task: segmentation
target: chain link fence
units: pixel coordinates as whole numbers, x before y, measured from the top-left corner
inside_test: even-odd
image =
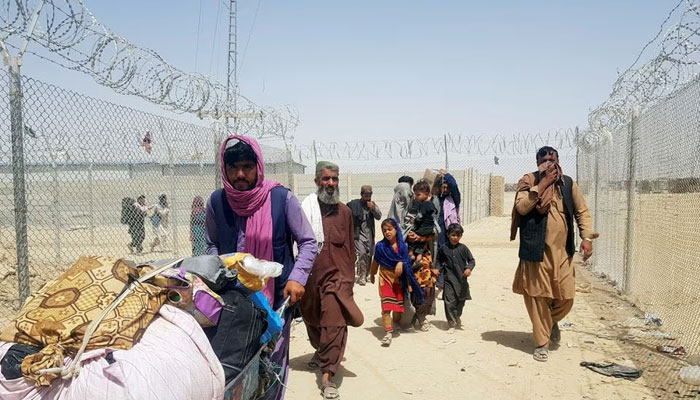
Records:
[[[700,248],[697,243],[700,219],[697,209],[700,198],[700,118],[697,111],[700,106],[700,81],[695,80],[652,107],[632,117],[631,122],[613,132],[609,141],[581,150],[579,158],[579,183],[586,195],[594,215],[596,228],[602,235],[596,242],[593,262],[594,268],[604,275],[620,289],[624,289],[639,307],[660,317],[665,329],[681,337],[687,350],[692,353],[700,351],[700,274]]]
[[[89,254],[131,258],[138,262],[191,255],[196,247],[204,244],[202,218],[192,214],[194,199],[200,196],[205,203],[212,191],[219,187],[216,160],[220,141],[224,134],[222,124],[198,125],[144,112],[86,96],[26,77],[20,78],[21,88],[11,85],[12,74],[2,71],[0,75],[0,87],[7,88],[0,93],[0,328],[16,314],[24,297],[67,268],[81,255]],[[356,165],[339,162],[341,166],[341,199],[345,202],[359,197],[361,184],[374,185],[374,199],[386,216],[398,177],[406,174],[420,180],[426,168],[439,169],[445,167],[444,159],[398,160],[391,163],[375,160]],[[451,171],[462,190],[462,221],[467,224],[492,214],[502,215],[503,179],[488,171],[480,171],[475,165],[456,160]],[[266,166],[266,176],[287,186],[302,200],[315,189],[312,162],[292,159],[292,152],[263,141],[261,145]],[[20,172],[24,180],[24,207],[15,207],[15,190],[22,184],[13,175],[13,161],[21,153],[25,162]],[[19,120],[17,100],[21,100],[23,151],[19,152],[13,145],[12,124]],[[16,236],[19,213],[26,216],[26,240]],[[130,206],[144,195],[144,205],[149,208],[145,215],[136,215]],[[156,213],[162,195],[168,213]],[[21,249],[26,248],[27,260],[17,259]],[[369,167],[382,164],[383,169]]]
[[[9,91],[11,74],[0,72],[0,87],[5,88],[0,95],[0,327],[18,311],[22,298],[71,265],[80,255],[91,254],[127,257],[139,261],[190,255],[195,244],[191,239],[204,240],[200,235],[193,237],[190,229],[194,198],[200,196],[205,201],[217,185],[215,157],[223,132],[207,126],[192,124],[95,99],[23,76],[20,91],[14,85]],[[19,182],[13,179],[13,159],[20,153],[13,154],[11,124],[17,115],[10,102],[16,92],[22,100],[23,119],[22,124],[26,218],[27,242],[15,236],[15,211],[23,212],[22,207],[15,207],[14,198]],[[288,152],[263,145],[268,170],[277,174],[273,178],[288,186],[290,173],[303,173],[303,167],[292,162]],[[142,194],[149,209],[145,216],[138,217],[130,213],[124,221],[123,202],[132,203]],[[162,194],[169,211],[167,217],[153,212]],[[28,261],[17,262],[18,245],[28,247]]]

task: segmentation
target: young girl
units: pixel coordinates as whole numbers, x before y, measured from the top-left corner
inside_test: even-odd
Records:
[[[152,253],[156,247],[160,245],[162,251],[167,251],[170,233],[169,222],[169,217],[170,209],[166,194],[160,194],[158,203],[149,207],[149,212],[150,210],[154,237],[150,247]]]
[[[379,291],[382,308],[382,319],[385,330],[385,335],[381,342],[382,346],[390,346],[394,330],[393,324],[398,324],[404,309],[404,297],[410,295],[422,302],[422,291],[411,269],[411,262],[407,246],[400,231],[398,222],[394,219],[386,219],[382,222],[381,227],[384,239],[376,244],[370,279],[374,283],[376,274],[379,273]]]

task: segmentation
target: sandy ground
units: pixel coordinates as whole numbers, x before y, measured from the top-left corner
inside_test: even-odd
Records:
[[[671,398],[681,395],[694,396],[696,389],[683,385],[677,377],[682,361],[675,357],[661,355],[653,350],[657,343],[626,339],[627,329],[618,325],[640,311],[622,298],[608,285],[597,279],[584,267],[577,266],[577,284],[592,284],[592,293],[578,293],[574,309],[564,321],[571,325],[563,329],[561,345],[550,353],[550,361],[545,364],[532,360],[531,325],[521,298],[511,292],[512,277],[517,263],[517,246],[507,240],[510,218],[490,217],[467,226],[464,239],[475,255],[477,266],[470,280],[474,300],[467,303],[463,317],[464,329],[451,335],[446,332],[447,326],[441,300],[436,315],[428,318],[433,328],[428,332],[407,332],[394,339],[390,348],[381,347],[379,341],[383,334],[380,318],[380,303],[376,286],[355,287],[355,299],[365,315],[365,324],[359,328],[350,328],[345,360],[335,379],[340,385],[339,390],[344,399],[619,399],[636,399]],[[321,398],[319,389],[320,375],[305,366],[313,354],[303,323],[293,327],[291,349],[291,372],[287,399],[294,400]],[[608,361],[636,365],[644,370],[643,377],[635,381],[602,376],[578,365],[583,361]],[[678,344],[674,341],[658,339],[665,344]]]

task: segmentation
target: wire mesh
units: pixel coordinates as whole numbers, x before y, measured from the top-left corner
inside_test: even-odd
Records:
[[[601,233],[601,239],[596,241],[596,249],[593,261],[595,269],[607,275],[618,287],[626,290],[637,305],[645,311],[657,314],[663,322],[664,328],[681,337],[687,350],[692,353],[700,350],[700,280],[697,268],[700,263],[700,249],[697,244],[699,218],[696,207],[700,199],[700,120],[697,110],[700,105],[700,81],[696,80],[634,117],[628,123],[615,131],[610,142],[583,151],[579,158],[579,172],[583,185],[589,190],[596,227]]]
[[[20,289],[28,293],[70,266],[79,256],[87,254],[130,258],[138,262],[191,255],[204,242],[202,225],[192,214],[194,199],[199,195],[205,202],[216,187],[215,159],[223,132],[221,124],[195,125],[92,98],[26,77],[22,77],[23,125],[28,245],[28,286],[19,288],[14,204],[13,155],[11,143],[10,92],[4,89],[0,95],[0,252],[0,327],[18,311],[21,302]],[[492,215],[503,215],[504,172],[515,177],[527,171],[508,173],[510,166],[522,169],[522,158],[513,158],[511,163],[491,169],[479,159],[469,160],[451,153],[450,169],[462,192],[461,216],[464,224]],[[341,160],[341,200],[346,202],[359,197],[361,185],[370,184],[374,186],[374,200],[386,216],[399,177],[406,174],[420,180],[427,168],[436,171],[445,167],[444,153],[435,158],[395,159],[389,163],[378,160],[353,164]],[[292,151],[274,147],[264,140],[261,145],[266,167],[266,176],[287,186],[302,200],[316,189],[311,162],[303,164],[292,159]],[[130,206],[142,194],[148,211],[143,215],[123,212],[123,200]],[[10,77],[4,70],[0,75],[0,87],[9,88]],[[534,164],[534,154],[527,154],[528,162]]]
[[[258,137],[271,136],[292,140],[294,130],[299,122],[298,112],[291,106],[277,108],[261,107],[248,98],[237,93],[235,89],[202,74],[184,72],[170,64],[153,50],[141,47],[113,32],[99,21],[80,0],[44,1],[24,0],[0,0],[0,17],[1,45],[14,49],[20,49],[24,40],[31,41],[43,47],[43,51],[27,50],[30,54],[68,69],[80,71],[92,77],[96,82],[122,94],[138,96],[148,101],[180,112],[197,114],[204,117],[221,118],[231,118],[239,132]],[[31,22],[36,13],[38,24],[33,26]]]
[[[22,77],[23,125],[28,247],[28,287],[18,287],[17,249],[15,219],[12,142],[11,138],[10,75],[3,70],[0,77],[0,151],[0,327],[19,309],[21,291],[28,293],[70,266],[80,255],[91,254],[132,258],[135,262],[190,255],[196,242],[204,238],[192,235],[191,214],[194,198],[199,195],[205,201],[216,186],[215,159],[223,132],[214,126],[190,124],[92,98],[26,77]],[[273,178],[288,186],[293,173],[303,173],[303,166],[291,162],[290,152],[263,145],[263,151]],[[123,218],[122,200],[129,197],[132,204],[141,195],[145,196],[146,215]],[[162,194],[165,211],[156,207]],[[144,228],[133,228],[134,223]]]

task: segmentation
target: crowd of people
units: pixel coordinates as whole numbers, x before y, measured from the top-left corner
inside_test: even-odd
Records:
[[[162,194],[158,198],[158,202],[151,205],[147,205],[145,195],[139,195],[136,200],[127,197],[122,199],[121,218],[121,223],[128,226],[128,230],[131,240],[127,245],[130,253],[140,254],[144,251],[143,244],[146,238],[145,219],[149,218],[151,222],[152,232],[152,239],[149,246],[150,252],[159,251],[168,251],[168,245],[171,234],[169,221],[170,211],[170,207],[167,196],[168,195]]]
[[[437,300],[442,300],[450,334],[463,327],[462,312],[471,295],[468,281],[476,264],[475,257],[463,240],[464,230],[460,221],[461,194],[455,178],[445,170],[435,171],[416,181],[410,176],[400,176],[386,218],[372,198],[373,188],[368,184],[361,186],[360,197],[345,204],[340,201],[340,167],[333,162],[321,161],[315,167],[316,190],[301,203],[286,187],[265,178],[262,154],[256,140],[242,136],[230,136],[222,145],[220,155],[223,188],[214,192],[206,202],[199,196],[192,201],[190,234],[193,255],[244,252],[264,260],[275,261],[283,265],[282,275],[268,281],[262,291],[275,310],[287,301],[292,306],[284,317],[284,328],[271,360],[282,367],[281,384],[265,394],[268,399],[283,399],[288,376],[290,328],[292,319],[302,319],[314,352],[307,366],[320,371],[321,391],[324,399],[339,398],[338,386],[333,381],[345,352],[349,326],[358,327],[364,323],[364,316],[354,299],[354,285],[377,284],[381,305],[380,314],[385,333],[379,344],[387,348],[403,329],[425,332],[432,328],[426,317],[436,314]],[[592,240],[597,237],[585,202],[575,182],[561,170],[556,149],[544,147],[536,153],[537,171],[525,174],[519,183],[513,207],[512,240],[520,233],[519,262],[513,282],[513,292],[522,295],[533,326],[534,360],[547,361],[549,345],[560,340],[558,322],[572,309],[574,293],[574,220],[578,225],[582,242],[580,250],[585,260],[592,254]],[[125,199],[123,222],[128,220],[131,251],[141,252],[144,239],[144,219],[150,215],[155,233],[151,248],[167,244],[168,203],[166,195],[161,195],[157,204],[147,207],[144,195],[133,201]],[[377,237],[375,225],[380,220],[381,237]]]
[[[128,226],[128,231],[131,241],[126,245],[131,254],[142,254],[144,250],[143,244],[146,238],[145,220],[150,218],[152,229],[152,238],[149,246],[150,252],[165,252],[170,251],[168,245],[172,234],[169,219],[171,208],[166,194],[161,194],[158,198],[158,203],[147,205],[145,195],[139,195],[136,200],[127,197],[122,200],[121,223]],[[205,205],[202,196],[195,196],[192,202],[190,221],[189,237],[191,244],[191,256],[205,255],[207,246],[205,231]]]

